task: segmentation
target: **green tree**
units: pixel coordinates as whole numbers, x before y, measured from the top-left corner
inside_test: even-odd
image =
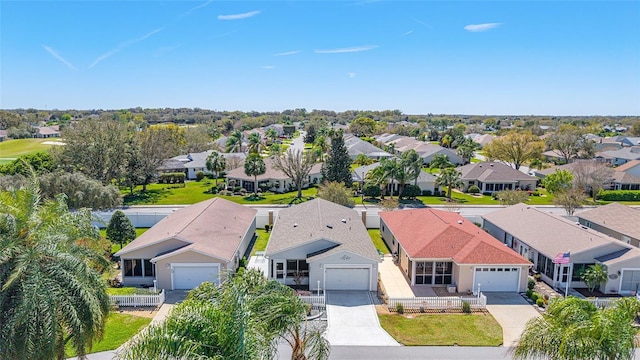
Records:
[[[252,153],[246,158],[244,166],[244,171],[247,176],[254,176],[254,196],[257,195],[257,176],[264,174],[266,171],[266,167],[264,162],[260,154]]]
[[[225,152],[230,153],[241,152],[242,148],[243,136],[241,132],[235,129],[227,139],[225,147]]]
[[[463,186],[463,183],[461,179],[461,173],[454,168],[447,168],[443,169],[436,180],[436,186],[447,186],[447,197],[450,201],[451,199],[452,188],[457,188]]]
[[[635,298],[623,298],[617,301],[614,306],[599,311],[593,304],[586,300],[573,297],[556,298],[551,301],[546,312],[528,322],[526,327],[513,351],[513,356],[515,360],[538,358],[577,360],[604,359],[621,359],[630,360],[634,358],[636,329],[633,325],[634,320],[640,306]]]
[[[524,191],[516,190],[503,190],[498,192],[496,196],[500,203],[504,205],[514,205],[520,203],[524,203],[528,200],[529,196],[528,192]]]
[[[306,307],[289,287],[271,280],[267,280],[262,273],[256,270],[244,270],[235,275],[219,287],[206,283],[193,290],[185,301],[176,306],[164,323],[152,325],[124,346],[123,350],[119,355],[119,359],[228,359],[233,360],[256,359],[270,359],[275,357],[279,340],[284,340],[292,346],[292,359],[327,359],[330,351],[328,342],[323,338],[321,329],[305,321]]]
[[[320,149],[321,156],[320,157],[320,161],[323,162],[324,160],[324,154],[328,151],[329,147],[329,143],[327,142],[327,138],[323,135],[317,135],[316,138],[314,142],[314,147]]]
[[[578,155],[585,141],[582,130],[573,125],[569,125],[567,126],[562,126],[557,132],[553,133],[547,138],[545,142],[548,148],[553,149],[560,153],[564,159],[564,163],[569,163],[570,160]]]
[[[256,132],[252,132],[254,133],[249,134],[248,141],[248,149],[249,153],[255,153],[259,154],[261,150],[262,146],[262,140],[260,134]]]
[[[112,242],[120,245],[120,249],[125,244],[135,239],[136,237],[136,230],[127,216],[120,210],[116,210],[113,214],[108,224],[106,231],[107,238]]]
[[[403,169],[402,170],[406,177],[404,180],[407,182],[414,181],[413,185],[417,185],[417,180],[420,175],[424,161],[420,156],[415,150],[411,149],[402,153],[400,161],[400,165]]]
[[[316,128],[314,124],[311,124],[306,127],[306,133],[304,138],[304,142],[309,144],[313,144],[315,141],[317,135],[316,132]]]
[[[601,284],[606,282],[608,278],[607,269],[605,265],[598,263],[598,264],[591,265],[585,270],[581,276],[581,280],[583,280],[591,292],[599,288]]]
[[[151,126],[136,134],[138,142],[137,147],[138,151],[133,154],[141,163],[140,171],[141,171],[143,191],[147,190],[146,186],[151,183],[157,174],[157,169],[162,165],[163,161],[179,154],[180,150],[184,145],[184,129],[172,124],[167,125],[161,125]]]
[[[543,144],[538,137],[529,132],[518,133],[516,132],[511,132],[503,136],[496,139],[484,147],[486,157],[490,160],[499,160],[513,165],[518,170],[522,164],[533,159],[540,157],[543,148]]]
[[[434,154],[432,160],[429,164],[429,169],[430,171],[435,168],[440,169],[449,168],[454,166],[449,160],[447,156],[443,154]]]
[[[469,162],[473,157],[475,153],[475,151],[478,147],[479,145],[474,141],[470,139],[466,139],[458,146],[456,151],[459,156],[463,158],[463,161],[465,164]]]
[[[201,126],[192,126],[184,128],[184,145],[182,150],[181,148],[181,152],[186,153],[196,153],[203,152],[210,149],[212,138],[209,134],[208,130],[205,126],[199,125]]]
[[[207,158],[205,163],[207,170],[214,173],[216,179],[215,184],[217,188],[218,185],[218,180],[220,173],[225,170],[226,166],[226,160],[224,156],[215,151],[213,151]]]
[[[349,126],[349,132],[350,132],[359,137],[364,136],[370,136],[374,134],[377,125],[376,121],[370,118],[366,117],[359,117],[352,121]]]
[[[278,156],[273,158],[273,167],[281,171],[292,180],[297,189],[297,197],[299,200],[302,196],[302,187],[304,182],[309,176],[310,171],[315,164],[315,158],[312,152],[308,152],[304,153],[300,150],[289,149],[285,156]]]
[[[271,143],[276,142],[274,141],[278,138],[278,134],[276,130],[272,128],[268,128],[265,132],[265,136],[269,141]]]
[[[376,161],[372,159],[367,157],[365,154],[358,154],[353,161],[353,164],[360,165],[367,165],[371,164],[375,162]]]
[[[55,165],[51,156],[48,152],[43,151],[21,156],[9,163],[3,166],[0,166],[0,174],[12,175],[19,174],[26,176],[30,176],[30,169],[33,169],[38,175],[53,171]]]
[[[355,203],[351,198],[352,194],[351,190],[342,183],[334,182],[324,182],[319,186],[317,194],[318,197],[328,201],[348,207],[354,207]]]
[[[635,121],[630,128],[630,133],[634,136],[640,136],[640,121]]]
[[[553,194],[559,191],[563,191],[567,190],[572,187],[573,179],[572,173],[566,170],[557,170],[556,172],[548,175],[541,181],[545,187],[547,191]]]
[[[342,130],[330,132],[331,144],[328,155],[325,162],[323,163],[322,172],[323,181],[344,183],[346,187],[351,187],[352,183],[352,177],[350,168],[351,160],[344,142]]]
[[[110,305],[104,281],[100,278],[100,272],[109,265],[104,253],[93,250],[101,235],[92,224],[92,216],[89,210],[69,212],[62,195],[53,200],[41,202],[37,179],[32,175],[30,184],[24,188],[0,193],[0,279],[0,359],[64,359],[65,344],[71,344],[79,356],[86,354],[94,341],[102,337],[105,321]]]
[[[68,207],[72,210],[76,210],[82,208],[89,208],[93,210],[106,210],[116,208],[122,204],[122,198],[117,187],[110,185],[104,185],[99,181],[89,178],[81,173],[63,173],[57,172],[43,175],[39,177],[39,185],[43,199],[54,199],[61,194],[65,194],[65,201]]]

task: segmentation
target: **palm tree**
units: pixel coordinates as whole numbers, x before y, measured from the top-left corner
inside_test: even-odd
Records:
[[[463,158],[463,163],[466,163],[465,164],[470,161],[473,157],[478,144],[472,140],[467,138],[458,146],[457,150],[457,154],[461,157]]]
[[[324,155],[328,150],[330,146],[330,144],[328,143],[325,135],[319,135],[315,137],[314,146],[320,149],[320,161],[323,162],[324,156]]]
[[[433,158],[429,164],[429,168],[430,172],[434,168],[442,169],[450,167],[453,167],[453,165],[449,160],[447,156],[443,154],[434,154]]]
[[[216,188],[218,185],[218,178],[221,171],[225,170],[226,166],[226,161],[225,157],[221,155],[218,152],[214,151],[206,158],[206,167],[208,171],[215,173],[216,181]]]
[[[258,195],[257,194],[257,176],[266,173],[266,167],[264,161],[260,155],[255,153],[252,153],[246,158],[244,166],[244,171],[247,176],[254,176],[254,196]]]
[[[262,147],[262,140],[260,134],[256,132],[254,132],[249,135],[248,140],[248,149],[249,153],[254,153],[259,154]]]
[[[278,134],[276,130],[272,128],[268,128],[265,132],[265,136],[271,143],[275,142],[275,140],[278,136]]]
[[[607,272],[607,266],[602,264],[598,263],[588,267],[581,276],[581,280],[583,280],[591,292],[600,287],[600,284],[606,282],[608,277]]]
[[[463,186],[463,182],[460,177],[461,177],[461,173],[454,168],[446,168],[441,172],[436,180],[436,185],[440,186],[444,186],[448,187],[447,192],[447,197],[450,201],[451,199],[452,188],[457,188]]]
[[[635,340],[636,330],[633,323],[640,306],[636,298],[623,298],[617,301],[614,306],[600,310],[587,300],[571,297],[553,299],[544,314],[529,321],[513,352],[513,359],[543,358],[575,360],[598,359],[633,359],[635,351]]]
[[[232,134],[228,137],[226,143],[225,152],[229,153],[240,152],[242,151],[242,145],[243,137],[242,133],[238,130],[234,130]]]
[[[0,193],[0,297],[0,359],[64,359],[65,344],[71,344],[79,356],[85,355],[95,339],[101,339],[110,304],[105,285],[99,274],[110,264],[96,243],[101,236],[92,223],[93,218],[89,210],[68,211],[63,195],[42,203],[38,183],[33,174],[30,184],[23,188]]]

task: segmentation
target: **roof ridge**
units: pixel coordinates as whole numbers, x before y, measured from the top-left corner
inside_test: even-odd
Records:
[[[452,224],[448,222],[441,217],[435,212],[434,213],[433,209],[429,209],[429,211],[442,221],[446,224],[450,225]]]
[[[221,199],[218,197],[214,197],[216,198],[211,199],[210,203],[203,207],[201,211],[199,211],[196,215],[191,218],[191,220],[186,223],[183,227],[178,230],[175,234],[178,234],[183,231],[198,218],[211,206],[219,199]]]

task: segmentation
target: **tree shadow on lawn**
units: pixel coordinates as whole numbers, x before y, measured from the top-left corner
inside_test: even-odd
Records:
[[[157,203],[161,199],[167,197],[170,193],[170,191],[165,189],[157,190],[147,190],[145,193],[141,190],[133,194],[126,194],[123,198],[123,205],[141,205]]]

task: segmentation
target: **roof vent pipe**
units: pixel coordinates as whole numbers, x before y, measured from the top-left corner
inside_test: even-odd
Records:
[[[458,224],[462,224],[463,222],[463,220],[458,220]]]

